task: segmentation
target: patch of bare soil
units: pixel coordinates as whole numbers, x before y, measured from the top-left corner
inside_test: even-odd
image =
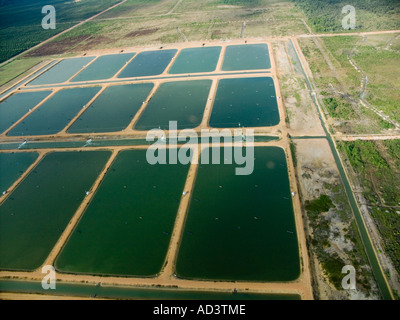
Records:
[[[314,293],[317,299],[326,300],[373,299],[379,299],[378,290],[370,269],[369,265],[361,265],[357,270],[357,290],[349,290],[337,289],[330,281],[320,261],[321,252],[330,256],[337,256],[346,264],[353,265],[355,261],[362,261],[360,254],[356,249],[356,245],[352,239],[351,223],[353,219],[336,164],[327,141],[323,139],[308,139],[306,140],[296,140],[296,151],[297,165],[296,172],[299,183],[299,191],[304,209],[306,200],[310,201],[318,198],[323,194],[328,195],[335,206],[325,213],[319,215],[320,222],[329,225],[325,232],[317,221],[312,221],[308,214],[304,215],[313,281]],[[325,239],[327,244],[321,245],[321,239]],[[321,233],[326,232],[325,237],[320,237]]]
[[[57,41],[53,41],[43,45],[36,49],[26,54],[27,57],[44,56],[49,55],[60,54],[68,52],[72,47],[74,47],[83,41],[91,37],[86,35],[81,35],[79,36],[71,37],[66,39]]]
[[[220,38],[225,35],[227,35],[227,33],[222,31],[218,29],[217,30],[213,30],[212,32],[211,39],[215,39]]]
[[[113,40],[107,37],[100,35],[97,36],[88,38],[84,43],[82,43],[80,47],[71,48],[71,52],[73,51],[77,51],[74,49],[78,49],[86,51],[86,50],[90,50],[101,44],[102,45],[106,44],[110,44],[114,42]]]
[[[134,31],[131,32],[126,35],[125,34],[125,38],[127,38],[143,36],[152,34],[158,31],[160,29],[158,28],[152,28],[150,29],[142,29]]]
[[[296,73],[287,50],[286,42],[278,42],[274,44],[274,52],[277,64],[277,72],[280,82],[283,99],[287,115],[286,121],[289,129],[289,133],[293,136],[324,136],[325,134],[321,125],[317,112],[315,108],[309,92],[306,87],[304,77],[301,75]]]

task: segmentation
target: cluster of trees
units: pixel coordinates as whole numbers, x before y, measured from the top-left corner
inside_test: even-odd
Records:
[[[118,2],[119,0],[90,0],[75,2],[68,0],[54,0],[49,2],[48,0],[0,0],[0,4],[1,8],[0,13],[0,40],[0,63],[23,51],[55,35],[81,21],[86,19]],[[56,12],[56,29],[43,29],[41,23],[45,14],[42,13],[42,7],[48,4],[54,5]]]
[[[298,7],[302,9],[308,18],[309,22],[316,32],[328,32],[343,31],[342,26],[342,20],[345,15],[342,12],[342,8],[347,5],[352,5],[356,10],[356,29],[371,29],[375,28],[380,29],[392,28],[400,25],[400,19],[398,19],[400,12],[400,1],[396,0],[354,0],[350,1],[338,0],[292,0]]]

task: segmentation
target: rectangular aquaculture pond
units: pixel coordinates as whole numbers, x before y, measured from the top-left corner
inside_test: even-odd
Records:
[[[37,92],[26,92],[22,93],[14,94],[5,100],[0,104],[0,134],[4,132],[29,111],[29,110],[34,108],[34,107],[51,93],[51,91],[41,91]]]
[[[118,76],[118,78],[125,78],[134,77],[149,76],[158,75],[164,72],[167,67],[175,55],[177,51],[176,49],[169,49],[171,50],[149,51],[142,52],[135,57],[121,72]]]
[[[218,62],[221,50],[221,47],[209,47],[191,48],[183,49],[179,54],[174,63],[169,71],[170,74],[195,73],[206,72],[211,72],[215,70]]]
[[[100,56],[92,63],[71,80],[71,82],[86,81],[98,80],[112,78],[136,53],[125,53],[123,54],[116,54]]]
[[[0,269],[33,270],[37,268],[43,263],[77,209],[103,168],[110,155],[109,151],[87,151],[85,152],[56,152],[48,154],[7,198],[0,207]]]
[[[224,79],[219,81],[218,87],[209,123],[210,127],[224,128],[241,127],[254,127],[273,126],[279,124],[280,119],[274,83],[272,77],[256,77],[252,78]]]
[[[226,154],[221,152],[221,164],[200,164],[179,250],[176,267],[176,272],[179,277],[200,279],[258,281],[291,281],[299,278],[300,264],[297,236],[285,155],[283,149],[276,147],[256,147],[254,155],[255,160],[253,173],[249,175],[235,175],[235,164],[223,164]]]
[[[57,269],[65,272],[99,274],[151,276],[159,273],[163,265],[188,171],[189,165],[153,165],[149,164],[146,158],[146,150],[128,150],[120,153],[115,160],[78,225],[57,259],[56,264]]]
[[[0,196],[28,169],[30,165],[32,165],[37,158],[39,153],[33,152],[25,152],[17,153],[11,152],[13,153],[0,153]],[[0,233],[1,231],[1,225],[0,227]]]
[[[27,85],[40,85],[61,83],[65,82],[94,59],[96,57],[81,57],[77,58],[71,58],[63,60],[33,80]]]
[[[141,116],[135,126],[135,130],[149,130],[155,128],[168,129],[169,125],[169,121],[177,121],[178,129],[195,128],[201,123],[212,81],[210,80],[196,80],[192,81],[182,81],[163,83],[158,89]]]
[[[78,113],[95,95],[100,89],[100,87],[88,87],[82,88],[64,89],[58,92],[37,109],[8,133],[8,136],[41,135],[46,135],[55,134],[65,128],[68,124]]]
[[[268,44],[248,44],[246,45],[235,45],[227,46],[226,49],[222,69],[223,71],[246,70],[271,69],[271,64],[269,55]]]
[[[146,99],[154,85],[151,83],[145,83],[143,84],[133,84],[117,86],[111,86],[107,88],[101,94],[87,109],[72,125],[67,131],[70,133],[112,132],[120,131],[126,128],[129,124]]]

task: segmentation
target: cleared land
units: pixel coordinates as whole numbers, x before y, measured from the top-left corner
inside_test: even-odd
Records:
[[[400,70],[396,71],[400,64],[400,51],[386,48],[388,40],[396,38],[398,34],[394,33],[389,35],[347,36],[326,37],[317,39],[301,38],[300,42],[303,51],[308,61],[320,94],[322,104],[325,106],[325,111],[330,119],[330,124],[334,130],[344,134],[357,134],[380,133],[393,134],[400,129],[398,125],[399,121],[398,106],[400,88],[399,85],[400,81],[398,77]]]

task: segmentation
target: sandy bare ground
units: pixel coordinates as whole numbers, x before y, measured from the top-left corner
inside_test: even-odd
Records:
[[[288,116],[286,120],[289,132],[291,136],[324,136],[325,134],[321,125],[317,112],[313,106],[312,100],[308,90],[305,85],[304,79],[302,75],[296,73],[291,62],[291,57],[287,49],[287,42],[281,41],[277,41],[273,43],[275,57],[277,64],[277,74],[282,91],[283,101]]]
[[[13,293],[6,293],[0,292],[0,300],[97,300],[94,298],[81,297],[67,296],[48,295],[40,294],[35,294]]]
[[[400,30],[385,30],[383,31],[376,31],[358,32],[338,33],[314,34],[316,33],[300,35],[296,36],[298,37],[324,37],[343,36],[359,36],[372,35],[387,34],[396,33],[400,32]]]
[[[349,141],[364,140],[368,141],[368,140],[372,141],[373,140],[377,141],[378,140],[400,140],[400,135],[398,134],[389,135],[385,134],[364,135],[349,135],[337,134],[336,136],[335,134],[335,139],[343,141]]]
[[[277,146],[283,148],[286,154],[290,184],[290,188],[296,194],[293,198],[293,204],[298,238],[299,250],[301,257],[301,275],[296,281],[267,283],[268,282],[235,282],[177,279],[174,274],[175,262],[183,229],[192,190],[197,170],[197,164],[191,164],[185,185],[185,191],[189,191],[188,195],[182,197],[166,257],[166,263],[160,274],[154,278],[106,277],[87,275],[75,275],[58,273],[57,278],[62,281],[69,282],[78,282],[101,283],[107,285],[126,285],[138,287],[150,287],[160,285],[164,287],[176,286],[177,288],[212,291],[219,290],[231,292],[235,289],[239,291],[281,294],[298,294],[304,299],[312,299],[311,278],[300,201],[298,193],[294,167],[290,151],[288,134],[285,122],[286,113],[283,103],[278,79],[276,75],[276,67],[271,45],[269,44],[271,63],[271,68],[268,72],[259,74],[246,74],[247,77],[271,76],[274,80],[281,123],[273,127],[254,128],[257,134],[268,135],[273,134],[280,137],[280,141],[264,142],[256,142],[254,146]],[[121,150],[134,149],[144,149],[148,146],[128,147],[106,147],[90,148],[90,150],[112,150],[112,154],[106,165],[92,187],[88,196],[85,198],[47,258],[43,265],[49,264],[53,265],[56,258],[77,224],[85,209],[98,188],[112,162]],[[80,116],[78,114],[61,133],[54,135],[35,137],[8,137],[4,134],[0,136],[2,142],[25,139],[58,141],[74,139],[85,139],[89,136],[93,138],[98,135],[71,135],[66,133],[67,128]],[[209,129],[208,123],[217,87],[218,81],[223,78],[244,77],[231,73],[222,76],[216,75],[207,75],[213,82],[209,95],[209,99],[201,123],[195,130],[199,132],[203,129]],[[143,137],[147,132],[134,131],[132,128],[162,80],[156,80],[154,89],[126,130],[118,133],[101,134],[102,137]],[[0,272],[0,278],[11,276],[19,279],[40,280],[44,277],[39,268],[33,272],[20,272],[4,271]],[[32,165],[8,191],[6,195],[0,197],[1,204],[45,155],[54,149],[39,149],[40,158]],[[244,43],[243,39],[231,42],[221,43],[222,51],[215,74],[220,73],[226,45]],[[197,45],[192,43],[179,46],[179,50],[184,48]],[[62,151],[87,150],[84,148],[73,149],[56,149]],[[188,75],[184,80],[199,79]],[[48,99],[62,88],[55,88],[54,92]],[[42,105],[46,100],[35,107],[32,112]],[[165,76],[173,62],[171,62],[164,74]],[[13,126],[14,127],[29,115],[28,114]],[[265,43],[260,39],[253,43]],[[18,152],[28,152],[28,150],[18,150]],[[1,152],[10,152],[3,149]],[[196,149],[198,155],[200,150]],[[39,90],[39,87],[32,90]],[[135,83],[134,78],[131,83]]]

